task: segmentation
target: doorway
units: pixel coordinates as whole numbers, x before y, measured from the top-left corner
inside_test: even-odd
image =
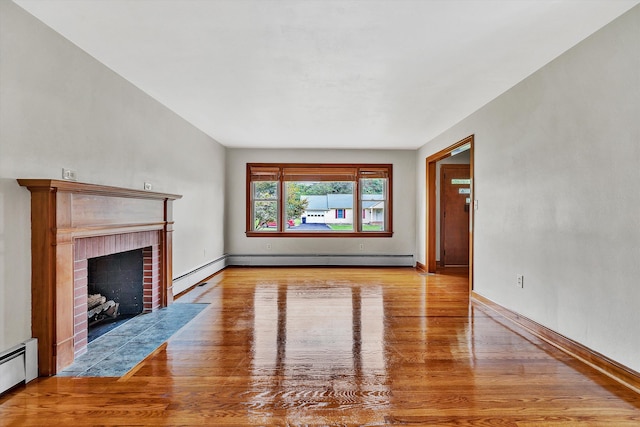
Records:
[[[473,233],[474,187],[473,177],[474,165],[474,136],[472,135],[430,156],[426,160],[426,187],[427,191],[426,204],[426,217],[427,222],[426,233],[426,270],[431,273],[435,273],[437,269],[437,258],[439,254],[436,247],[437,237],[437,223],[441,219],[436,206],[440,200],[437,197],[437,162],[441,161],[461,152],[469,151],[469,184],[465,186],[469,191],[470,194],[465,195],[465,200],[469,198],[468,213],[468,231],[467,236],[468,250],[469,286],[471,291],[473,288]]]
[[[469,216],[471,199],[470,178],[470,166],[466,164],[442,164],[440,168],[440,258],[439,267],[454,266],[468,266],[469,260]]]

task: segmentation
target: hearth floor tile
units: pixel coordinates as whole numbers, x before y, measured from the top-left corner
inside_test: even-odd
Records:
[[[137,316],[131,315],[119,315],[117,319],[102,322],[92,327],[88,332],[87,338],[89,343],[103,335],[119,326],[128,321],[132,318]]]
[[[63,370],[57,376],[84,377],[121,377],[166,341],[202,311],[209,304],[181,303],[177,303],[150,313],[140,315],[117,327],[88,344],[88,352],[76,359],[73,364]]]

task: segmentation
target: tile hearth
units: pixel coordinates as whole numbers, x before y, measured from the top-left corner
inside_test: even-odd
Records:
[[[150,313],[139,315],[94,340],[88,344],[88,351],[76,359],[73,364],[64,369],[58,376],[77,377],[121,377],[134,367],[201,312],[209,304],[175,303],[168,307],[160,309]]]

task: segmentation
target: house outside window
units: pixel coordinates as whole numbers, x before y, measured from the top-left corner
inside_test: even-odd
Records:
[[[392,237],[391,220],[391,187],[392,165],[386,164],[266,164],[249,163],[247,167],[247,236],[252,237],[267,235],[283,237],[337,237]],[[353,213],[362,211],[362,216]]]

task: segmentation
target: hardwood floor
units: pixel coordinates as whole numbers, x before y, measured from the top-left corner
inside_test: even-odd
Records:
[[[275,268],[228,268],[203,287],[197,287],[176,302],[210,303],[204,311],[156,352],[122,378],[41,378],[0,398],[0,426],[173,425],[250,426],[268,425],[293,426],[471,425],[494,426],[640,426],[640,396],[513,325],[482,306],[469,303],[466,271],[423,276],[411,268]]]

